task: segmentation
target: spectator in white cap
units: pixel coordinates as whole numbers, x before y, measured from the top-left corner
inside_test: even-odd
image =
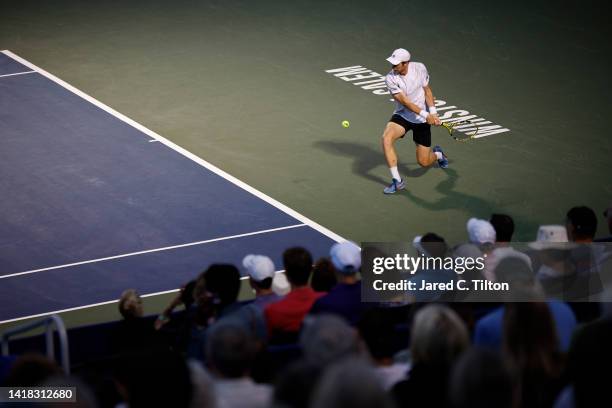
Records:
[[[361,303],[361,282],[358,275],[361,265],[361,249],[353,242],[349,241],[333,244],[330,253],[330,257],[333,265],[337,272],[338,280],[338,284],[327,294],[316,301],[313,305],[310,311],[311,314],[334,314],[345,318],[351,325],[355,326],[359,321],[367,303]]]
[[[264,343],[267,339],[267,330],[264,315],[264,310],[266,306],[282,299],[282,297],[275,293],[272,288],[274,278],[276,276],[274,263],[269,257],[262,255],[251,255],[246,256],[243,260],[242,264],[246,271],[249,278],[249,283],[255,294],[255,299],[251,302],[244,305],[237,311],[230,316],[236,320],[240,321],[260,343]]]
[[[580,246],[573,242],[568,242],[568,235],[565,226],[559,225],[546,225],[539,228],[536,242],[530,243],[529,247],[536,250],[541,264],[536,274],[546,294],[550,297],[562,298],[566,300],[574,300],[583,301],[588,297],[590,284],[589,273],[579,273],[576,261],[571,252]]]
[[[566,228],[561,225],[544,225],[539,227],[536,241],[527,245],[532,249],[538,251],[539,258],[542,264],[536,274],[538,279],[556,278],[561,276],[573,274],[575,269],[571,263],[570,252],[576,245],[568,242],[568,237]]]
[[[252,304],[256,306],[262,311],[269,304],[282,299],[272,289],[272,285],[275,274],[275,267],[273,262],[269,257],[262,255],[247,255],[243,260],[242,264],[247,271],[249,278],[249,283],[255,294],[255,299]]]
[[[481,219],[474,218],[470,218],[467,223],[467,229],[469,240],[472,243],[481,246],[488,244],[493,245],[496,241],[496,232],[492,224],[488,221]]]

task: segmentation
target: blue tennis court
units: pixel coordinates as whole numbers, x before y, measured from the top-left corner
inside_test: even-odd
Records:
[[[126,288],[134,288],[143,294],[154,294],[174,290],[213,263],[226,262],[238,265],[248,252],[270,255],[280,271],[282,250],[295,245],[305,246],[316,257],[326,255],[331,245],[342,238],[315,223],[50,74],[8,51],[3,51],[0,55],[0,181],[2,196],[0,203],[0,323],[57,311],[74,309],[112,301]]]

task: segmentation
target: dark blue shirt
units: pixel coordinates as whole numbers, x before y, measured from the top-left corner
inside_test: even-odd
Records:
[[[318,299],[313,305],[309,314],[333,314],[338,315],[346,319],[351,325],[355,326],[359,321],[364,310],[368,307],[368,303],[361,303],[361,280],[354,284],[346,284],[340,283],[331,289],[329,293]]]

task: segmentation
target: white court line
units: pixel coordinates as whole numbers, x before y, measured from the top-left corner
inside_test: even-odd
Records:
[[[116,299],[114,300],[106,301],[88,305],[69,308],[47,312],[38,314],[20,317],[2,321],[0,321],[0,324],[10,323],[23,320],[40,317],[47,316],[52,314],[61,313],[79,310],[116,303],[120,300]],[[175,293],[181,289],[175,289],[157,292],[146,294],[142,294],[141,297],[144,298],[158,296],[166,294]],[[285,272],[285,270],[279,270],[274,272],[277,274]],[[244,280],[248,279],[248,276],[244,276],[239,279]]]
[[[37,273],[87,264],[105,261],[133,256],[170,250],[174,249],[206,244],[238,238],[262,234],[307,226],[307,224],[297,224],[288,226],[246,233],[200,241],[152,249],[100,258],[50,267],[9,274],[0,276],[0,279],[4,279],[19,276]]]
[[[15,73],[9,74],[0,75],[0,78],[13,76],[22,75],[38,72],[34,70],[30,71],[27,71]]]
[[[1,51],[1,52],[28,67],[36,71],[47,78],[84,99],[122,121],[137,129],[204,167],[262,200],[311,227],[326,236],[337,242],[344,241],[344,238],[274,199],[254,188],[199,157],[133,120],[106,105],[69,84],[8,50]]]

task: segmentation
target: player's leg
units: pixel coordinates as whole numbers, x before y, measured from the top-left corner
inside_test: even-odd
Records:
[[[396,167],[398,162],[397,155],[394,146],[395,141],[403,137],[406,131],[403,127],[396,123],[392,122],[388,122],[382,136],[382,144],[383,150],[387,164],[389,168]]]
[[[438,145],[431,149],[431,129],[430,125],[426,123],[414,124],[412,129],[413,131],[413,139],[416,145],[416,156],[417,162],[420,166],[425,167],[431,166],[433,164],[437,161],[440,167],[444,168],[448,167],[448,161],[441,148]]]
[[[400,175],[397,166],[398,160],[394,145],[395,141],[404,136],[406,129],[397,123],[390,121],[387,124],[383,133],[382,140],[382,146],[386,161],[392,176],[392,182],[388,187],[384,189],[384,194],[392,194],[399,190],[405,188],[405,184]]]
[[[433,164],[438,160],[437,157],[432,150],[431,147],[424,146],[416,143],[416,158],[419,165],[423,167],[427,167]]]

